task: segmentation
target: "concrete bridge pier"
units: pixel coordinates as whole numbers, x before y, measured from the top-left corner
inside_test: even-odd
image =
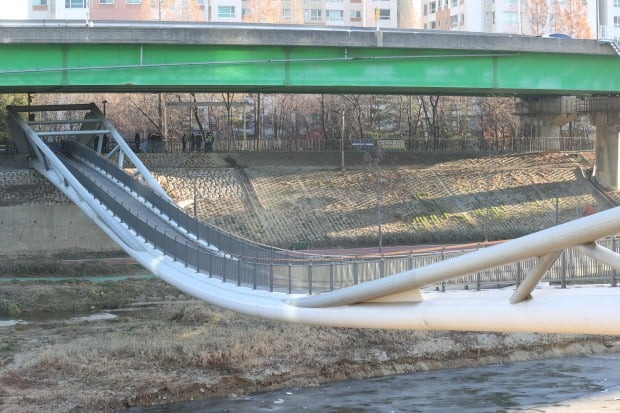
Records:
[[[592,120],[596,127],[596,167],[595,176],[598,183],[604,187],[609,189],[616,190],[620,189],[620,121],[620,112],[600,112],[591,114]]]
[[[534,136],[540,138],[549,138],[544,147],[545,150],[561,150],[560,140],[562,127],[571,121],[576,117],[576,97],[572,96],[563,96],[561,97],[549,97],[538,99],[533,102],[529,102],[528,109],[533,129]]]

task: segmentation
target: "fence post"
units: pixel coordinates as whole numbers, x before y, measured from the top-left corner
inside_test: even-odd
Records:
[[[334,289],[334,271],[333,262],[330,262],[330,276],[329,274],[330,280],[330,291],[333,291]]]
[[[357,258],[358,258],[357,256],[355,262],[354,260],[353,272],[354,280],[354,284],[357,285],[358,283],[358,262]]]
[[[222,273],[222,281],[225,282],[226,282],[227,264],[229,261],[226,259],[223,260]]]
[[[517,267],[516,282],[517,286],[519,286],[521,282],[522,270],[521,265],[521,261],[517,261]]]
[[[311,261],[308,266],[308,281],[309,295],[312,295],[312,273],[313,265]]]
[[[292,263],[289,262],[288,265],[288,293],[291,294],[292,292]]]
[[[381,255],[380,264],[380,278],[383,278],[385,275],[385,263],[384,254]]]
[[[478,272],[476,274],[476,291],[480,291],[481,289],[481,274],[482,273]]]
[[[561,288],[566,288],[566,274],[567,270],[566,259],[566,250],[563,250],[561,254]]]
[[[213,274],[212,267],[213,269],[213,261],[214,257],[212,254],[208,254],[209,260],[208,264],[208,268],[209,278],[212,278]]]
[[[409,268],[407,269],[413,269],[413,254],[412,250],[410,250],[408,258],[408,264]]]

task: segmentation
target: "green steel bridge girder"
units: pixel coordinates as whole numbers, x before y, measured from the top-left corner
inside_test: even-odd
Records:
[[[250,92],[281,92],[478,95],[528,96],[533,95],[613,95],[620,93],[620,58],[613,55],[587,55],[551,53],[355,47],[246,45],[172,44],[38,44],[0,43],[0,92],[140,92],[177,91],[206,92],[227,91]]]

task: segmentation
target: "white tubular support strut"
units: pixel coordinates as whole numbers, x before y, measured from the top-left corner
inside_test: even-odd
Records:
[[[555,262],[560,255],[562,251],[555,251],[538,258],[538,261],[510,299],[510,304],[515,304],[527,300],[536,286],[540,281],[546,272]]]
[[[151,189],[170,202],[174,203],[169,196],[150,173],[146,167],[125,141],[123,137],[118,134],[113,126],[93,102],[90,109],[101,122],[104,128],[110,130],[113,138],[120,148],[119,159],[119,164],[122,163],[123,154],[128,157],[128,158],[140,173],[143,179]],[[118,166],[122,168],[122,164]]]
[[[583,254],[592,258],[617,270],[620,270],[620,254],[614,252],[595,243],[590,243],[577,246],[576,249],[580,251]]]
[[[76,194],[77,198],[69,197],[75,202],[81,200],[93,211],[102,211],[98,203],[49,148],[26,123],[20,116],[9,110],[8,114],[24,131],[27,138],[30,143],[40,154],[43,159],[40,159],[40,165],[44,165],[44,168],[34,168],[52,181],[51,171],[64,182],[70,186]],[[97,215],[101,222],[108,228],[113,230],[117,237],[127,246],[135,250],[141,250],[143,247],[136,238],[132,238],[121,228],[121,224],[108,214],[104,213]],[[63,190],[64,193],[68,195],[67,191]],[[60,189],[62,185],[57,185]]]

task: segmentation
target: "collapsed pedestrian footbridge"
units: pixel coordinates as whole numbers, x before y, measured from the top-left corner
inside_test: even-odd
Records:
[[[571,248],[616,270],[620,270],[620,255],[596,243],[598,239],[620,232],[620,208],[616,208],[470,253],[415,268],[411,259],[392,260],[378,259],[363,264],[349,258],[320,256],[275,248],[245,239],[191,217],[173,202],[133,151],[95,104],[80,105],[9,106],[7,123],[20,152],[29,155],[31,165],[68,197],[113,240],[145,268],[185,293],[227,309],[259,317],[317,325],[362,328],[387,328],[437,330],[519,331],[606,334],[620,334],[620,288],[589,286],[570,289],[552,288],[533,290],[565,249]],[[520,280],[516,290],[466,291],[447,293],[426,292],[423,288],[458,277],[532,258],[537,259]],[[38,120],[24,120],[23,112],[62,112],[63,116],[47,116]],[[111,137],[112,149],[105,153],[102,139],[95,138],[105,134]]]

